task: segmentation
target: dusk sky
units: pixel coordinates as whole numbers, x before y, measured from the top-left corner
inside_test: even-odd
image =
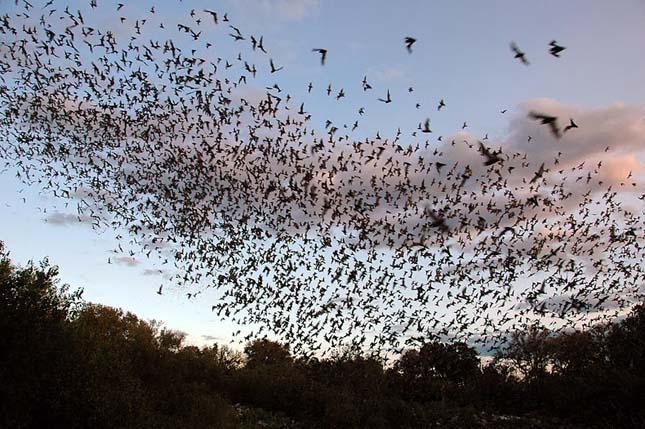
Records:
[[[192,8],[209,20],[203,9],[213,9],[247,34],[262,35],[276,67],[285,68],[274,75],[265,70],[250,84],[260,93],[276,82],[292,99],[290,107],[296,112],[302,102],[312,117],[309,127],[322,131],[328,118],[338,126],[360,124],[352,137],[358,141],[378,134],[392,138],[400,127],[407,136],[429,116],[434,144],[446,144],[445,140],[488,137],[490,147],[524,151],[536,162],[552,160],[558,150],[563,152],[563,166],[604,162],[603,179],[623,194],[626,204],[642,214],[645,170],[645,2],[640,0],[606,1],[422,1],[258,0],[129,2],[117,13],[116,2],[98,0],[101,13],[93,13],[89,1],[54,1],[58,8],[83,9],[87,25],[113,30],[119,37],[127,37],[134,21],[146,18],[153,23],[164,22],[168,29],[186,21]],[[156,272],[160,267],[138,255],[130,259],[111,252],[118,246],[115,235],[128,233],[116,230],[93,230],[89,222],[78,222],[73,205],[20,183],[11,165],[0,176],[0,238],[18,264],[47,257],[60,268],[61,281],[84,289],[85,300],[130,310],[142,318],[161,320],[170,328],[186,332],[190,342],[198,345],[229,341],[236,324],[218,320],[211,311],[214,295],[209,290],[189,301],[183,291],[168,285],[161,296],[154,292],[168,281]],[[579,127],[556,146],[545,128],[527,118],[528,111],[549,111],[566,123],[573,117]],[[223,25],[205,35],[224,58],[234,58],[240,49]],[[515,58],[508,45],[515,41],[531,63],[527,67]],[[549,44],[553,39],[566,48],[558,59],[549,54]],[[14,1],[0,0],[0,13],[16,14]],[[417,39],[411,54],[406,51],[403,41],[408,35]],[[313,48],[329,50],[324,68]],[[342,87],[346,98],[327,97],[325,90],[330,83],[335,96]],[[190,38],[176,37],[177,45],[190,50]],[[387,105],[376,100],[389,90],[393,101]],[[365,75],[374,89],[365,93],[360,84]],[[442,98],[447,106],[438,113],[437,106]],[[308,82],[314,82],[311,94],[307,93]],[[41,2],[34,0],[37,16]],[[148,16],[153,4],[157,13]],[[361,106],[366,114],[356,115]],[[129,25],[119,23],[122,16]]]

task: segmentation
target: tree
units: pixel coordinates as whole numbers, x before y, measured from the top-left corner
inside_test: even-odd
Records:
[[[225,345],[215,344],[209,347],[204,347],[201,351],[203,358],[222,370],[229,372],[236,369],[239,369],[244,361],[244,357],[240,352],[236,351]]]
[[[425,343],[419,350],[407,350],[395,364],[395,370],[417,379],[422,378],[444,380],[459,383],[463,383],[478,372],[479,362],[476,351],[463,342],[448,344],[437,342]]]
[[[628,317],[616,324],[611,325],[608,331],[606,340],[608,357],[612,366],[628,371],[641,377],[645,377],[645,304],[641,304],[634,307]]]
[[[74,426],[79,413],[72,412],[83,399],[77,393],[79,379],[73,351],[74,347],[67,329],[67,321],[82,307],[81,290],[71,292],[68,285],[58,285],[58,269],[45,260],[38,265],[30,262],[23,268],[15,267],[10,261],[1,241],[0,244],[0,351],[0,427],[31,426]]]
[[[459,387],[463,387],[467,381],[472,380],[479,372],[479,361],[476,351],[465,343],[459,342],[451,344],[446,344],[438,342],[425,343],[419,350],[412,349],[403,353],[393,366],[393,372],[395,381],[403,395],[415,400],[424,401],[441,399],[444,388],[449,384]]]
[[[549,339],[551,334],[549,330],[534,326],[530,326],[526,331],[518,331],[513,333],[510,341],[506,348],[497,354],[497,358],[509,363],[521,376],[525,380],[531,382],[539,379],[546,374],[551,358],[551,353]]]
[[[277,366],[288,365],[294,362],[290,353],[289,346],[273,341],[266,339],[258,339],[246,344],[244,351],[246,358],[246,367],[251,368],[262,366]]]
[[[599,365],[603,365],[602,358],[602,352],[601,339],[596,330],[589,330],[587,331],[576,331],[563,333],[548,340],[548,347],[552,364],[551,371],[555,374],[564,376],[579,377],[590,376],[594,370],[600,369]]]

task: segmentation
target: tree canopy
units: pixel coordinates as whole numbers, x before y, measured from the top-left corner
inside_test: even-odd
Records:
[[[645,385],[645,305],[636,306],[625,318],[584,331],[552,332],[535,328],[513,334],[492,360],[485,363],[474,348],[463,342],[446,343],[430,340],[387,361],[348,346],[326,358],[293,356],[288,345],[266,338],[251,339],[240,352],[220,344],[198,347],[188,344],[184,335],[122,310],[82,301],[81,292],[59,283],[56,268],[45,261],[16,268],[4,250],[0,256],[0,426],[5,427],[332,427],[456,427],[635,426],[645,423],[643,392]]]

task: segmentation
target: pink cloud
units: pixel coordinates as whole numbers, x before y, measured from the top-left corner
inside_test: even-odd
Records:
[[[124,265],[130,267],[135,267],[139,265],[140,263],[141,262],[134,257],[126,256],[120,256],[118,257],[113,258],[114,263],[121,265]]]

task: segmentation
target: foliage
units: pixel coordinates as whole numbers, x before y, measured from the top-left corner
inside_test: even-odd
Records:
[[[184,334],[167,329],[157,322],[147,322],[124,310],[82,302],[81,293],[57,282],[57,269],[46,262],[21,268],[12,265],[0,244],[0,388],[0,427],[219,427],[332,428],[355,427],[385,428],[396,427],[457,427],[642,426],[645,421],[645,402],[638,393],[645,391],[645,306],[638,306],[621,321],[583,331],[557,333],[535,328],[513,333],[507,346],[489,363],[482,366],[475,350],[464,343],[431,342],[405,352],[391,364],[351,349],[344,349],[327,359],[293,357],[288,345],[261,338],[247,343],[242,353],[220,345],[200,348],[186,344]]]
[[[25,268],[16,268],[10,262],[0,241],[0,349],[0,413],[5,421],[0,426],[17,427],[29,425],[38,426],[43,422],[39,416],[47,416],[65,421],[66,417],[72,415],[75,405],[82,400],[62,387],[76,382],[73,372],[74,358],[70,351],[74,350],[74,345],[68,331],[68,321],[81,307],[81,291],[70,292],[67,285],[58,286],[56,282],[57,268],[50,266],[45,259],[39,266],[29,263]]]

